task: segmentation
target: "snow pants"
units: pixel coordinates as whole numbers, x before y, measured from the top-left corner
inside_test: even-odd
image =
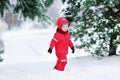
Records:
[[[67,56],[65,55],[56,55],[58,59],[56,63],[55,68],[60,71],[64,71],[65,67],[67,63]]]

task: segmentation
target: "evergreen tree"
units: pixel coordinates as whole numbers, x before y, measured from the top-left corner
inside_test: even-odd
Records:
[[[77,15],[80,10],[80,1],[78,0],[62,0],[64,6],[62,10],[61,9],[61,13],[63,13],[67,19],[71,22],[74,21],[74,17]]]
[[[52,4],[54,0],[1,0],[0,3],[0,14],[2,18],[4,14],[5,9],[6,10],[9,10],[10,11],[14,14],[19,14],[19,16],[25,18],[23,19],[29,18],[33,20],[34,20],[37,16],[39,21],[43,21],[48,19],[48,16],[44,13],[46,13],[48,7]]]
[[[76,4],[72,6],[74,7],[80,3],[80,14],[81,15],[75,14],[79,12],[79,10],[77,11],[78,8],[73,9],[69,7],[68,13],[69,12],[73,12],[71,13],[76,15],[72,15],[74,20],[74,29],[73,34],[72,34],[76,41],[80,42],[76,44],[78,48],[83,48],[88,51],[92,53],[94,55],[101,56],[99,55],[108,53],[110,55],[108,56],[115,55],[116,55],[116,51],[118,46],[120,43],[120,10],[120,0],[81,0],[77,0],[73,3],[77,3]],[[69,1],[72,3],[67,5],[69,5],[73,4],[72,1],[73,0],[68,0],[65,2]],[[68,8],[67,6],[66,11]],[[64,12],[65,14],[67,13],[65,12]]]
[[[0,16],[3,17],[4,15],[4,11],[8,9],[8,5],[10,5],[9,0],[0,0]]]

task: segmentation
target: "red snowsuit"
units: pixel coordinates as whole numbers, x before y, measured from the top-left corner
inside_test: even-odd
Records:
[[[64,69],[67,63],[67,59],[68,49],[68,45],[70,48],[74,47],[74,46],[70,38],[70,33],[69,35],[68,30],[66,33],[62,33],[58,31],[56,31],[56,33],[54,35],[53,39],[51,41],[49,49],[50,47],[52,50],[55,45],[55,49],[56,55],[58,59],[56,64],[55,67],[57,70],[64,71]],[[69,23],[70,26],[70,23],[63,17],[62,17],[58,19],[57,24],[58,27],[61,31],[62,27],[62,24],[67,23],[65,22]]]

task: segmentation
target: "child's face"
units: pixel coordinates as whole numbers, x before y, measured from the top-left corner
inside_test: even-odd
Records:
[[[68,23],[64,23],[62,26],[62,29],[65,33],[68,29]]]

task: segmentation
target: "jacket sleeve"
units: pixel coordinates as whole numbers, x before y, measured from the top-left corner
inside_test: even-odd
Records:
[[[53,49],[53,48],[56,44],[58,42],[57,35],[55,33],[54,36],[51,41],[49,48]]]
[[[69,40],[68,43],[70,48],[73,48],[74,46],[71,40]]]
[[[74,46],[71,40],[70,35],[69,33],[69,39],[68,44],[70,48],[73,48]]]

